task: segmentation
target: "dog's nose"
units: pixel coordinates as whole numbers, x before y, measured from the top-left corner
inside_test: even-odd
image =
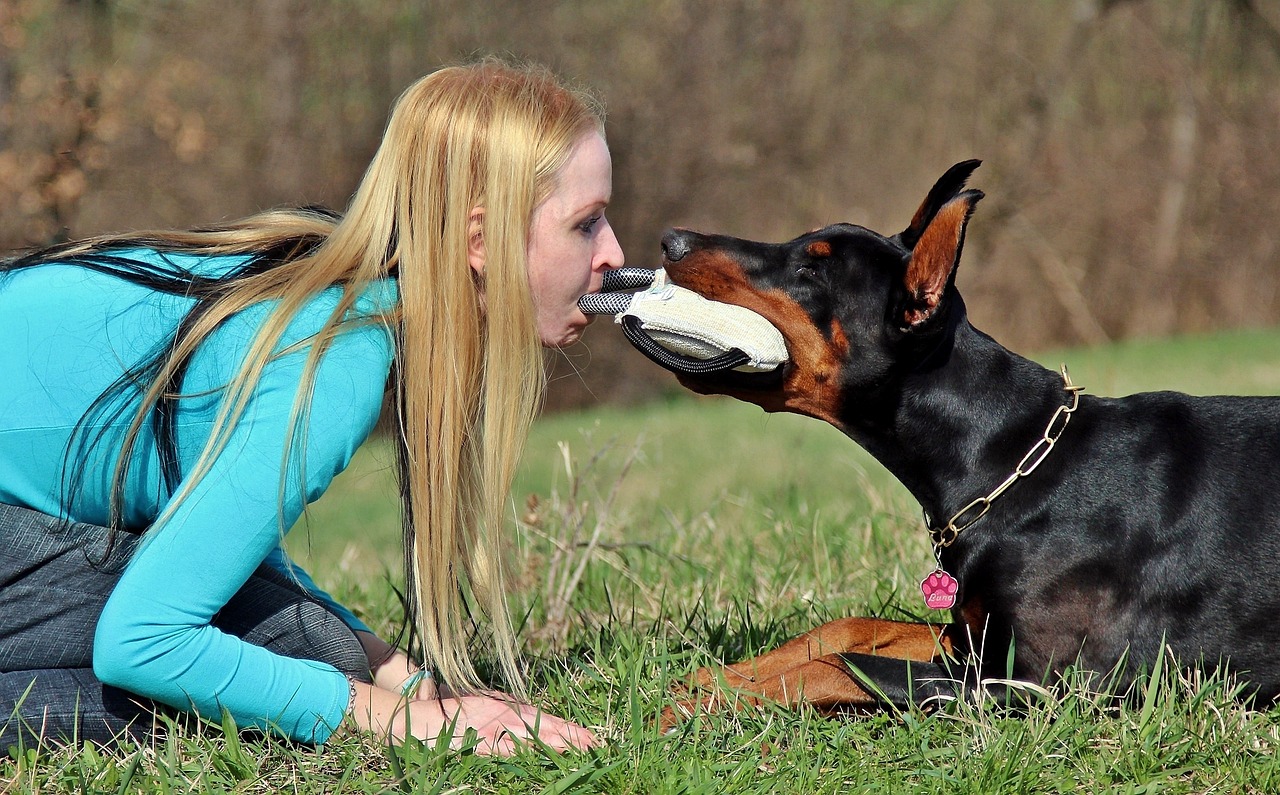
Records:
[[[661,245],[664,258],[669,262],[678,262],[690,253],[691,247],[687,237],[680,231],[672,230],[663,237]]]

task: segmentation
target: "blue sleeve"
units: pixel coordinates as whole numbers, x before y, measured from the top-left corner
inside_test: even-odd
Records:
[[[391,358],[391,341],[383,328],[370,325],[343,333],[324,357],[317,372],[305,449],[305,484],[300,483],[291,464],[281,506],[280,475],[285,436],[307,349],[299,349],[270,363],[229,442],[208,471],[164,520],[153,526],[105,605],[94,639],[94,670],[102,681],[161,702],[217,719],[226,708],[239,725],[272,729],[298,741],[322,743],[342,721],[350,692],[344,676],[328,664],[279,656],[213,628],[210,620],[278,546],[281,530],[294,524],[305,504],[321,494],[375,426]],[[187,379],[224,383],[243,357],[243,344],[261,321],[246,311],[217,330],[202,347]],[[187,469],[208,434],[209,406],[179,416],[179,450]]]

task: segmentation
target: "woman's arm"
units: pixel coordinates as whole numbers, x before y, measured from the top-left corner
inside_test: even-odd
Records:
[[[270,363],[224,450],[181,500],[151,529],[108,600],[96,629],[94,666],[101,680],[164,703],[217,719],[225,708],[241,726],[272,728],[294,739],[322,743],[348,712],[349,691],[345,677],[329,664],[280,656],[214,629],[210,621],[278,544],[281,530],[296,521],[305,503],[321,495],[371,430],[378,416],[391,351],[389,338],[381,328],[367,327],[342,334],[321,362],[312,397],[312,421],[304,443],[297,443],[284,482],[280,477],[292,406],[306,352],[303,348]],[[184,400],[178,419],[178,448],[186,473],[207,438],[209,421],[217,412],[221,396],[213,391],[238,367],[240,351],[262,321],[248,310],[218,329],[193,360],[185,387],[194,397]],[[292,465],[305,454],[306,469]]]
[[[280,471],[291,406],[304,350],[271,363],[225,450],[164,521],[153,527],[112,594],[102,614],[95,638],[95,668],[104,682],[216,720],[225,708],[241,727],[253,725],[308,742],[323,743],[345,719],[357,727],[396,739],[412,735],[429,741],[448,731],[460,741],[467,727],[480,732],[481,750],[501,753],[536,732],[552,748],[584,747],[596,741],[586,729],[495,695],[441,696],[430,683],[409,700],[397,691],[413,668],[408,658],[365,631],[358,634],[373,665],[376,685],[354,684],[354,701],[349,680],[328,664],[279,656],[213,628],[211,620],[278,544],[280,531],[295,522],[305,503],[320,496],[371,430],[380,406],[391,344],[379,328],[365,328],[341,336],[326,356],[316,379],[311,427],[305,444],[305,484],[290,466],[282,506]],[[217,411],[217,395],[209,393],[179,418],[179,447],[186,472],[203,441],[200,419]],[[214,346],[205,361],[193,361],[192,372],[199,375],[207,364],[213,372],[185,385],[196,396],[222,382],[236,362],[226,346]],[[214,334],[230,334],[252,319],[238,316]]]

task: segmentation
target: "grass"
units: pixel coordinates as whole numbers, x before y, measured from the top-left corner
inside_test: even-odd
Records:
[[[177,732],[162,742],[108,754],[88,748],[30,752],[0,761],[0,792],[533,792],[556,793],[840,792],[1272,792],[1280,790],[1280,711],[1247,711],[1231,697],[1230,683],[1157,671],[1131,705],[1117,709],[1082,683],[1060,689],[1016,715],[994,703],[954,704],[929,717],[917,712],[844,720],[773,710],[702,717],[663,737],[651,727],[671,684],[700,665],[756,653],[828,618],[854,614],[921,618],[914,588],[931,563],[915,503],[867,455],[832,429],[805,418],[769,415],[737,402],[675,396],[637,409],[602,409],[544,418],[534,432],[513,500],[521,525],[512,535],[513,587],[536,699],[550,709],[597,728],[610,742],[597,752],[559,757],[531,750],[506,761],[416,745],[391,749],[370,738],[348,738],[319,750],[245,736],[214,722]],[[382,631],[396,627],[397,535],[387,449],[376,442],[368,445],[289,543],[318,579]],[[1075,380],[1097,395],[1170,387],[1195,392],[1280,393],[1280,331],[1238,333],[1047,354],[1044,363],[1068,362]]]

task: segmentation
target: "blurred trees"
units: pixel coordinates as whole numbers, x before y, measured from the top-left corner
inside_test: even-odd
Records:
[[[935,177],[960,158],[984,158],[974,183],[989,194],[974,220],[960,279],[976,323],[1014,348],[1280,322],[1280,6],[1260,0],[947,0],[770,2],[766,0],[488,0],[333,0],[305,3],[300,0],[0,0],[0,247],[10,249],[109,230],[209,224],[280,204],[319,203],[342,208],[375,147],[390,104],[404,85],[437,66],[491,51],[532,58],[597,89],[609,107],[609,136],[615,159],[614,222],[633,265],[654,265],[661,231],[677,224],[764,239],[783,239],[839,219],[890,232],[902,227]],[[551,400],[561,406],[587,399],[637,399],[668,383],[601,321],[578,347],[559,356]]]

